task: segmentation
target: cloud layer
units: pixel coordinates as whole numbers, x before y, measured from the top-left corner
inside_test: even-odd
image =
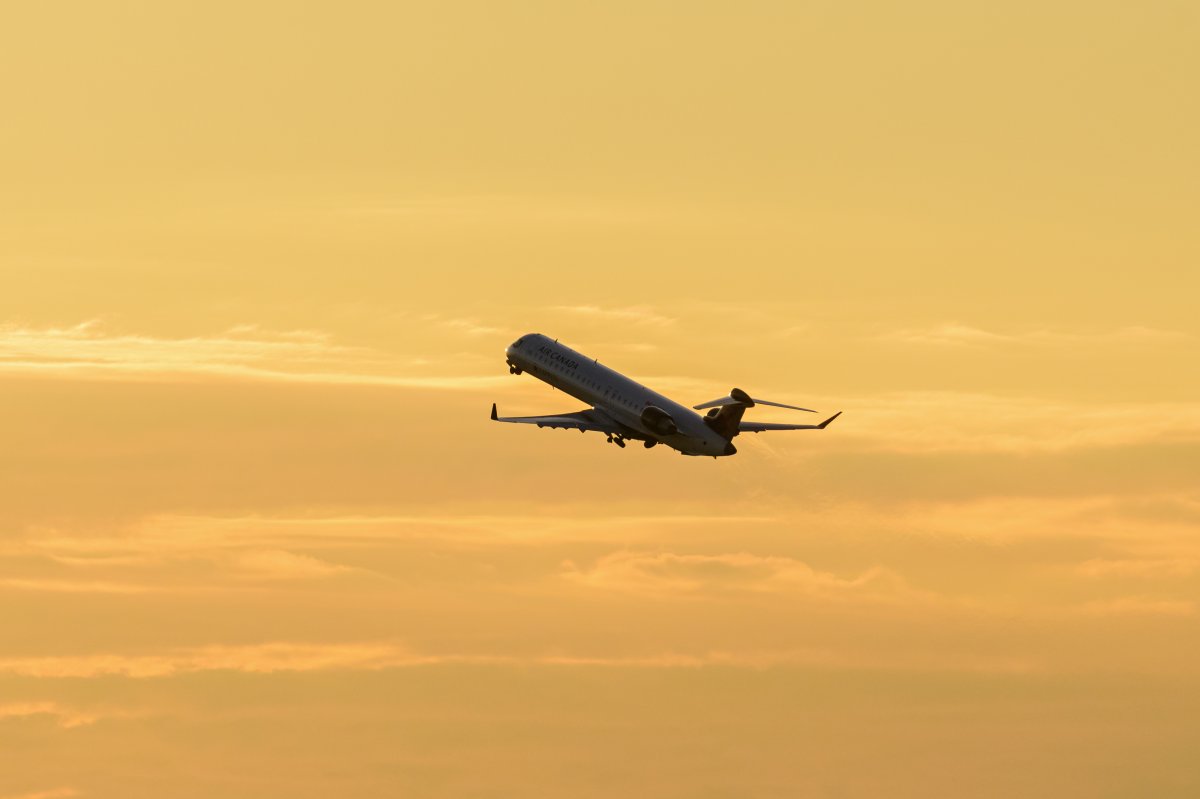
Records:
[[[34,377],[179,380],[197,378],[259,380],[299,383],[453,390],[485,388],[499,383],[499,377],[484,375],[449,376],[412,373],[401,360],[380,351],[335,344],[329,334],[307,330],[272,332],[253,325],[238,325],[218,335],[177,338],[108,333],[95,321],[62,328],[34,328],[10,323],[0,327],[0,374]],[[479,330],[463,320],[448,320],[447,324]]]

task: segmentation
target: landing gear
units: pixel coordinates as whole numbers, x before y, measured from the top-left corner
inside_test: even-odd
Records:
[[[656,439],[647,439],[644,443],[644,448],[648,449],[652,448],[658,443]]]
[[[618,447],[623,448],[626,446],[623,436],[610,434],[607,437],[608,443],[615,443]]]
[[[509,366],[510,374],[518,375],[522,374],[522,370],[515,366],[510,364]]]

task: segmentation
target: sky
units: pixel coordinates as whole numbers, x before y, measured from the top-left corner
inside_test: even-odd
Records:
[[[1191,797],[1200,792],[1200,315],[1200,99],[1200,12],[1192,2],[694,2],[192,2],[29,3],[6,10],[0,45],[0,799],[184,797],[929,797]],[[689,405],[741,388],[757,396],[845,414],[826,430],[739,437],[734,459],[608,446],[600,436],[491,424],[490,403],[511,415],[578,411],[580,403],[504,366],[504,347],[532,330],[549,335]],[[795,420],[788,410],[754,408],[756,420]]]

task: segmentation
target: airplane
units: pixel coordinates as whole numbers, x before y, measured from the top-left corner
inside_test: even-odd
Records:
[[[780,424],[742,421],[743,413],[757,404],[816,413],[810,409],[750,397],[745,391],[734,387],[729,395],[693,406],[695,410],[710,410],[702,416],[618,372],[539,333],[530,333],[519,338],[506,349],[506,357],[511,375],[526,372],[592,407],[581,411],[545,416],[500,417],[493,402],[490,419],[494,421],[605,433],[608,441],[624,449],[627,440],[641,440],[648,449],[662,443],[684,455],[717,457],[734,455],[737,451],[731,440],[740,433],[785,430],[824,429],[840,415],[840,411],[818,424]]]

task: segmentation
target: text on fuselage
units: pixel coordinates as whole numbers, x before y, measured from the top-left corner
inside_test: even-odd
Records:
[[[563,355],[546,346],[541,346],[538,351],[551,360],[556,361],[572,369],[577,369],[579,365],[578,361]]]

